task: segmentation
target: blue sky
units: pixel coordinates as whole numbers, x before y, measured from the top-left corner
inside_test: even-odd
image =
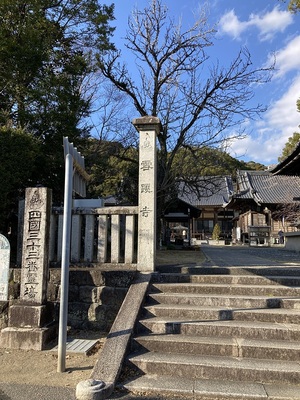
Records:
[[[184,26],[192,25],[199,14],[199,8],[206,5],[208,10],[210,23],[215,26],[217,30],[216,39],[210,51],[211,56],[219,59],[220,63],[226,65],[233,59],[241,47],[246,46],[251,53],[253,64],[258,67],[266,65],[274,52],[276,56],[276,70],[270,83],[255,88],[255,100],[269,107],[263,115],[259,121],[245,121],[247,137],[232,143],[230,151],[231,155],[246,161],[252,160],[267,165],[276,164],[284,146],[290,136],[296,131],[300,132],[300,114],[297,110],[296,102],[300,95],[300,13],[293,15],[287,11],[287,4],[279,0],[211,0],[206,1],[192,0],[164,0],[163,3],[168,7],[170,15],[182,19]],[[115,20],[112,25],[117,26],[113,40],[118,48],[122,48],[123,43],[122,39],[125,35],[128,19],[134,7],[145,8],[148,4],[148,0],[115,0]],[[103,3],[110,4],[114,1],[103,1]]]

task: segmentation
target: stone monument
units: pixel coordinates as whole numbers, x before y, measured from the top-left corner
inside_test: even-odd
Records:
[[[1,234],[0,235],[0,301],[7,301],[8,299],[8,278],[9,274],[10,254],[10,246],[9,242],[7,238]]]
[[[47,301],[48,265],[49,234],[52,194],[50,189],[40,187],[38,188],[27,188],[25,199],[23,239],[22,258],[21,283],[20,298],[18,302],[11,306],[9,310],[9,316],[8,327],[1,331],[1,335],[0,346],[6,348],[27,349],[42,350],[47,342],[56,332],[56,328],[53,322],[52,312]]]
[[[8,296],[8,282],[9,276],[10,254],[10,244],[8,240],[4,235],[0,234],[0,329],[6,326],[7,322]]]
[[[157,149],[156,144],[157,136],[161,129],[161,124],[159,118],[150,116],[133,119],[133,124],[138,131],[140,136],[139,153],[139,206],[138,239],[138,269],[142,272],[150,272],[154,271],[155,267],[156,241],[156,190],[157,168]]]

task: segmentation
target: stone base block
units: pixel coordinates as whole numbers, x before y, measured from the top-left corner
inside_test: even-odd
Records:
[[[54,324],[49,326],[41,328],[21,328],[9,327],[5,328],[1,331],[0,342],[0,347],[3,348],[17,349],[30,350],[44,350],[47,344],[57,336],[57,326],[58,325]]]
[[[34,305],[18,304],[10,307],[9,312],[9,322],[8,327],[33,328],[35,327],[40,328],[44,326],[53,321],[52,313],[50,309],[50,305],[42,305],[38,306]]]
[[[0,330],[6,327],[8,323],[8,302],[6,301],[0,301]]]

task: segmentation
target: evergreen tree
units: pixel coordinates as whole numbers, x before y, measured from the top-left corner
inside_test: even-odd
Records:
[[[10,229],[10,221],[12,217],[16,216],[18,205],[18,201],[22,196],[25,188],[36,184],[36,180],[39,174],[36,161],[37,156],[41,151],[41,142],[29,133],[24,130],[5,127],[0,127],[0,180],[1,184],[0,199],[0,232],[6,234]]]
[[[295,13],[299,11],[300,9],[300,0],[290,0],[288,8],[291,12]]]
[[[278,161],[281,162],[286,158],[295,150],[299,143],[300,139],[300,133],[294,131],[293,136],[289,137],[289,138],[284,147],[282,151],[282,153],[280,157],[278,157]]]
[[[0,5],[0,125],[23,129],[39,138],[43,151],[36,156],[39,163],[39,181],[55,190],[55,197],[60,198],[63,190],[63,160],[62,137],[66,136],[80,146],[80,139],[87,137],[90,130],[85,118],[90,115],[93,90],[89,85],[91,75],[95,72],[96,56],[114,47],[109,40],[113,30],[108,24],[113,18],[113,6],[101,6],[97,0],[1,0]]]
[[[124,147],[121,143],[117,142],[101,141],[92,138],[88,140],[86,148],[86,167],[91,177],[89,184],[89,194],[93,197],[101,197],[114,196],[118,202],[136,205],[138,200],[137,198],[138,174],[138,153],[137,149]]]
[[[220,225],[217,223],[216,225],[215,223],[212,234],[212,239],[215,240],[219,240],[220,235],[221,231]]]

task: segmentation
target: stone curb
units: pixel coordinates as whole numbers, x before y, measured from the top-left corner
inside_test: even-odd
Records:
[[[130,287],[105,342],[102,350],[92,372],[90,379],[86,381],[78,382],[76,389],[76,400],[101,400],[105,399],[112,394],[119,375],[121,370],[122,365],[134,327],[137,318],[151,278],[151,273],[147,274],[140,274],[134,283]]]

